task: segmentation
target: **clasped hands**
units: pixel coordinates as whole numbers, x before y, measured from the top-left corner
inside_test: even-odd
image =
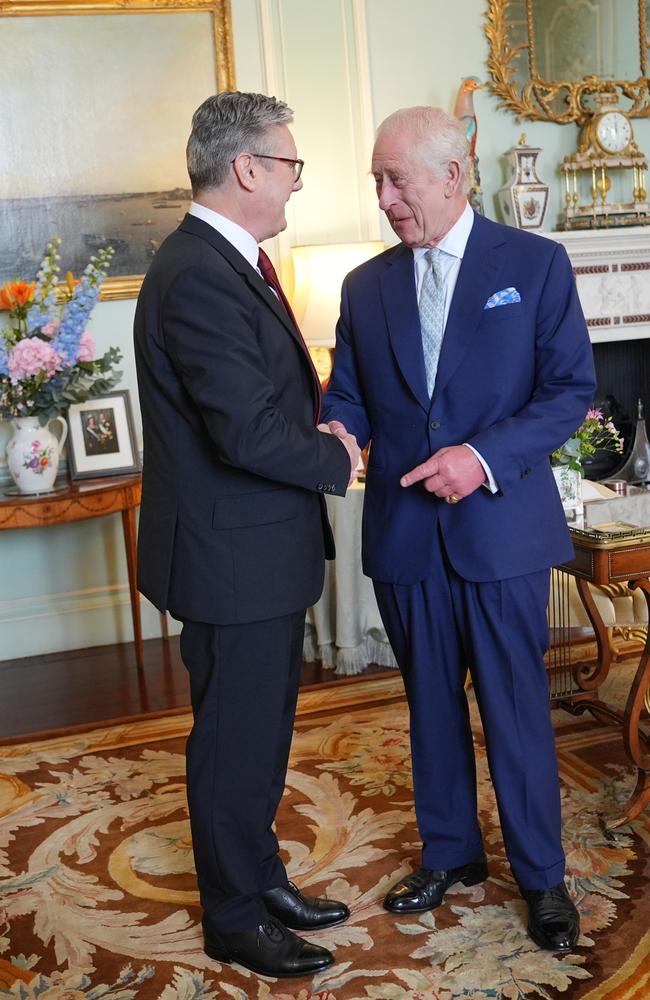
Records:
[[[347,432],[347,428],[339,421],[333,420],[328,423],[322,423],[317,425],[317,429],[323,433],[331,434],[337,437],[345,447],[349,455],[351,466],[351,474],[348,482],[348,486],[352,484],[357,478],[357,472],[361,451],[357,443],[355,436]]]
[[[400,486],[407,488],[421,481],[425,489],[450,503],[456,503],[473,492],[486,481],[486,473],[481,463],[471,449],[464,445],[457,445],[440,449],[423,462],[402,476],[400,480]],[[320,431],[337,435],[348,451],[351,463],[350,484],[356,479],[360,450],[355,437],[351,435],[340,421],[333,420],[326,424],[317,425]]]

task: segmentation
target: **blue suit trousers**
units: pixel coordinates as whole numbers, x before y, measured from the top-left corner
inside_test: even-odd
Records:
[[[403,676],[411,715],[411,745],[416,816],[423,845],[423,866],[432,870],[459,867],[482,853],[482,836],[478,821],[475,757],[464,681],[469,667],[483,726],[487,754],[506,850],[514,876],[522,889],[549,889],[564,878],[565,862],[561,839],[560,789],[550,712],[549,689],[543,658],[548,640],[546,614],[549,586],[549,570],[499,581],[471,582],[457,575],[446,558],[441,538],[429,576],[419,583],[402,585],[374,582],[380,612]]]

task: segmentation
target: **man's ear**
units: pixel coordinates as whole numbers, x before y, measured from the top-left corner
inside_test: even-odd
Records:
[[[460,181],[461,173],[460,165],[459,161],[453,159],[448,162],[443,179],[443,189],[445,197],[449,198],[453,197],[456,192]]]
[[[244,188],[249,191],[253,191],[257,189],[258,184],[259,166],[254,156],[247,152],[242,152],[237,155],[233,161],[233,169],[238,182]]]

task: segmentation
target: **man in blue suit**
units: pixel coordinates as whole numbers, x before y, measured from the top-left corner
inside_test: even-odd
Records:
[[[423,846],[422,867],[393,886],[383,905],[399,915],[434,908],[452,883],[475,884],[487,878],[487,865],[477,815],[475,764],[464,681],[469,666],[481,715],[508,859],[529,910],[528,932],[540,947],[567,952],[579,938],[579,917],[564,883],[559,784],[543,656],[548,642],[546,615],[550,567],[572,557],[572,547],[548,457],[581,423],[595,387],[591,348],[568,258],[561,244],[496,224],[474,214],[467,203],[467,141],[459,121],[429,107],[396,111],[378,129],[372,164],[380,204],[401,243],[350,273],[344,282],[334,368],[322,415],[333,431],[353,433],[362,447],[371,441],[363,525],[363,571],[372,578],[381,614],[403,675],[410,710],[415,806]]]

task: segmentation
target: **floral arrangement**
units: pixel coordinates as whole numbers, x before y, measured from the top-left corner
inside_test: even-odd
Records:
[[[597,450],[603,449],[622,453],[624,442],[610,418],[605,418],[601,410],[596,408],[588,410],[583,422],[570,439],[552,453],[550,462],[554,465],[563,465],[580,472],[584,471],[581,463],[594,455]]]
[[[56,236],[49,243],[35,281],[29,283],[22,279],[6,283],[0,289],[0,311],[8,312],[8,324],[0,328],[0,416],[6,418],[37,416],[42,426],[67,406],[107,392],[119,381],[122,373],[114,369],[123,357],[117,348],[111,348],[100,358],[96,358],[94,342],[86,329],[87,320],[96,303],[113,254],[113,249],[107,246],[91,258],[80,280],[76,280],[68,271],[63,289],[59,284],[58,250],[61,240]]]

